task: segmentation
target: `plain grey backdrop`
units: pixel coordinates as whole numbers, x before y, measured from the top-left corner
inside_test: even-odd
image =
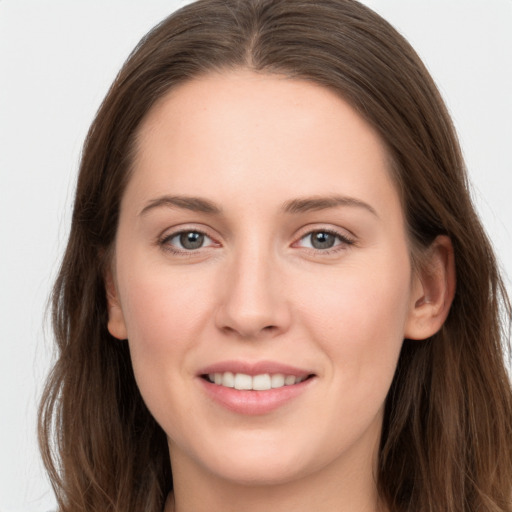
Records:
[[[188,2],[179,0],[0,0],[0,512],[38,512],[54,508],[54,499],[40,463],[36,444],[35,421],[37,402],[51,358],[51,330],[42,328],[46,302],[68,232],[73,193],[82,142],[93,116],[116,73],[131,50],[146,31],[176,8]],[[473,186],[474,198],[508,278],[509,291],[512,263],[512,0],[365,0],[366,4],[378,11],[406,36],[427,64],[447,103],[458,130]]]

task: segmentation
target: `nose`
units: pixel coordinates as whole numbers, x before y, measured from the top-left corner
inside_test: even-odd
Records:
[[[216,318],[217,327],[225,333],[237,336],[243,339],[258,339],[276,336],[284,332],[289,328],[291,317],[289,305],[285,297],[285,289],[282,272],[268,251],[249,250],[244,253],[234,257],[227,270],[227,275],[222,276],[223,282],[220,288],[221,292]]]

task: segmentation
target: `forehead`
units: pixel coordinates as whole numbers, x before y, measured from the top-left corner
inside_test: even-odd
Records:
[[[327,122],[333,138],[339,144],[341,140],[336,129],[352,125],[344,130],[343,137],[353,145],[361,132],[368,132],[363,141],[369,149],[383,150],[382,142],[377,134],[363,118],[358,115],[351,106],[332,90],[310,81],[290,78],[282,75],[261,73],[241,69],[219,73],[210,73],[183,83],[172,89],[155,103],[142,122],[138,132],[139,150],[143,151],[145,146],[158,141],[162,129],[166,130],[165,136],[189,135],[188,130],[193,129],[202,133],[209,130],[218,134],[218,139],[231,127],[243,128],[261,136],[262,143],[271,126],[275,131],[282,130],[283,137],[278,141],[281,145],[291,138],[293,127],[295,136],[301,135],[310,140],[315,140],[314,128],[319,128]],[[229,133],[231,140],[238,138],[236,133]],[[346,138],[351,130],[354,135],[350,141]],[[324,140],[327,130],[322,130],[321,136]],[[245,134],[238,132],[240,139]]]
[[[338,186],[337,192],[376,199],[384,192],[397,196],[390,178],[388,153],[379,135],[350,105],[334,92],[315,83],[276,75],[260,74],[245,70],[217,74],[209,74],[185,83],[171,90],[154,105],[140,126],[138,135],[132,188],[155,195],[162,188],[168,193],[182,193],[209,196],[222,189],[223,197],[230,198],[243,195],[243,201],[260,200],[262,195],[269,199],[272,195],[293,196],[329,195]]]

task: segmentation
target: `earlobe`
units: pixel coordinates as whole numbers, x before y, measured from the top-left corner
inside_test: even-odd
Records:
[[[107,299],[108,313],[108,322],[107,326],[108,330],[112,336],[118,339],[123,340],[127,339],[127,332],[123,314],[112,272],[110,270],[106,273],[105,280],[105,286]]]
[[[418,271],[412,288],[411,305],[406,325],[404,336],[409,339],[422,340],[434,335],[441,328],[447,317],[455,294],[456,279],[453,247],[450,238],[441,234],[433,242],[425,256],[425,262]]]

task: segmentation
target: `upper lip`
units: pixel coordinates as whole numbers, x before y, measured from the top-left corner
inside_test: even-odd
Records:
[[[215,373],[231,372],[235,374],[240,373],[246,374],[252,376],[263,374],[281,374],[299,377],[304,377],[315,373],[309,370],[273,361],[242,361],[232,360],[214,363],[203,368],[199,371],[199,375],[205,375]]]

